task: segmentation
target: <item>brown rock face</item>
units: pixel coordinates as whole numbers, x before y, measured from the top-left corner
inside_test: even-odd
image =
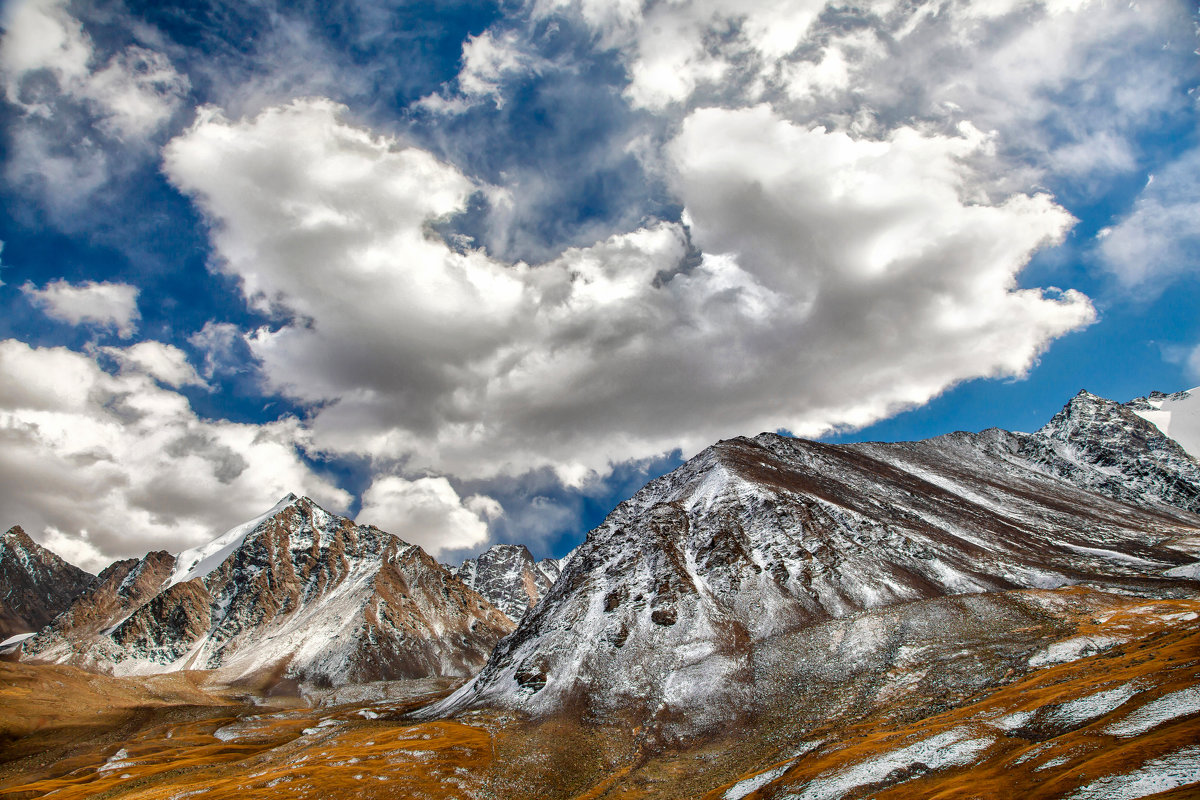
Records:
[[[17,525],[0,537],[0,641],[14,635],[39,630],[63,611],[96,580],[94,576],[63,560],[55,554],[35,542]]]

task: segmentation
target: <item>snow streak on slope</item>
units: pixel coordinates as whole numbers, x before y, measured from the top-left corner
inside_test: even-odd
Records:
[[[267,512],[247,522],[237,526],[212,541],[177,554],[173,573],[163,587],[164,590],[184,581],[206,576],[223,563],[261,523],[275,515],[297,500],[295,494],[289,494]]]

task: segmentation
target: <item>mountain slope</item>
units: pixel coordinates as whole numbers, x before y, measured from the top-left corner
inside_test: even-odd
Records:
[[[498,647],[477,679],[428,713],[437,714],[471,706],[494,706],[543,715],[571,707],[587,714],[632,713],[696,727],[719,724],[750,709],[760,653],[784,634],[862,611],[946,596],[1084,584],[1150,596],[1183,596],[1200,588],[1189,576],[1197,556],[1170,545],[1200,533],[1200,517],[1187,511],[1198,485],[1189,477],[1195,464],[1142,420],[1116,404],[1081,394],[1039,434],[1023,435],[994,430],[911,443],[832,445],[765,434],[720,442],[637,493],[594,530],[545,598]],[[1138,507],[1094,492],[1093,487],[1126,499],[1141,491],[1149,504]],[[1104,432],[1103,447],[1076,437]]]
[[[237,527],[207,545],[156,562],[157,588],[136,609],[102,629],[91,623],[84,638],[66,629],[59,637],[39,637],[22,647],[23,657],[79,664],[119,674],[144,674],[182,669],[219,669],[231,679],[283,676],[319,684],[433,676],[469,676],[481,665],[495,642],[513,627],[503,615],[418,548],[372,526],[361,526],[322,509],[309,499],[289,496],[263,516]],[[121,580],[121,586],[138,570],[135,566]],[[104,606],[103,598],[96,597],[90,607]],[[122,598],[131,596],[118,590],[111,593]]]
[[[96,577],[67,562],[35,542],[19,526],[15,526],[0,537],[0,598],[0,642],[16,635],[37,631],[68,607],[72,601],[91,585]]]
[[[1068,482],[1116,499],[1139,504],[1161,503],[1200,513],[1200,463],[1174,440],[1129,407],[1085,392],[1081,392],[1033,436],[1020,436],[1015,455]]]

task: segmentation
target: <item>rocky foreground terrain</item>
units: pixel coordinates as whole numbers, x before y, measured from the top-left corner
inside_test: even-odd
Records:
[[[1192,395],[1153,395],[1123,406],[1082,392],[1037,433],[957,433],[921,442],[832,445],[768,435],[719,442],[615,509],[543,589],[527,551],[500,549],[451,573],[421,554],[295,498],[202,549],[109,567],[89,592],[16,652],[24,663],[0,664],[0,793],[7,797],[167,797],[756,798],[1193,798],[1200,788],[1200,461],[1167,431],[1188,429]],[[492,622],[498,643],[474,678],[461,625],[440,645],[461,656],[429,656],[437,623],[385,641],[378,611],[398,631],[396,608],[418,591],[390,575],[416,565],[427,582],[421,604]],[[365,683],[371,648],[421,654],[422,676]],[[302,621],[332,617],[352,620],[335,637],[320,623],[307,650]],[[355,579],[362,560],[382,564],[370,579]],[[263,680],[262,653],[277,666]],[[133,682],[126,673],[162,673]]]

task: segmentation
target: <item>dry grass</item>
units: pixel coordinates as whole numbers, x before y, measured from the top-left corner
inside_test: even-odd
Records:
[[[1104,731],[1110,723],[1162,694],[1200,683],[1200,600],[1145,601],[1071,589],[1056,593],[1073,604],[1071,627],[1079,634],[1119,635],[1129,641],[1098,655],[1021,674],[949,709],[920,714],[899,697],[892,708],[861,718],[830,719],[802,737],[777,720],[727,732],[680,748],[665,749],[633,721],[608,720],[605,725],[560,719],[531,722],[492,712],[471,712],[453,720],[413,723],[403,715],[435,695],[329,708],[259,707],[236,702],[204,685],[211,675],[181,674],[146,680],[104,678],[69,668],[0,664],[0,736],[0,798],[113,798],[152,800],[278,798],[561,798],[565,800],[719,798],[736,783],[773,766],[787,769],[749,798],[778,797],[904,746],[960,728],[992,740],[970,766],[892,774],[874,784],[852,787],[844,796],[892,800],[1025,797],[1031,800],[1066,796],[1098,777],[1134,771],[1147,760],[1200,742],[1200,715],[1182,716],[1134,738],[1121,739]],[[1127,684],[1140,691],[1110,714],[1060,729],[1045,723],[1005,732],[992,723],[1003,716],[1055,705]],[[1161,796],[1168,799],[1200,796],[1194,785]],[[792,758],[804,741],[825,742],[805,755]]]

